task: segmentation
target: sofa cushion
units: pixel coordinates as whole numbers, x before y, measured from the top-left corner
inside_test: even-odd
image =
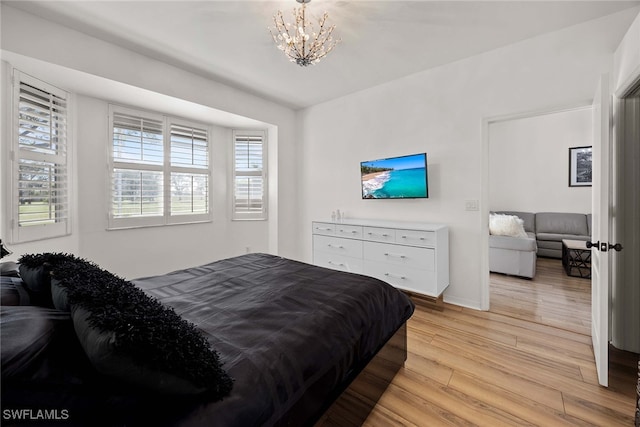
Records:
[[[587,214],[586,217],[587,217],[588,235],[591,236],[592,234],[592,214]]]
[[[531,251],[535,252],[537,248],[535,239],[531,238],[516,238],[507,236],[503,236],[491,235],[489,238],[489,247],[494,248],[507,249],[521,251]]]
[[[549,240],[538,240],[537,242],[538,250],[543,249],[552,249],[560,251],[562,247],[562,245],[561,241]]]
[[[541,242],[542,241],[553,241],[560,242],[564,239],[571,240],[578,240],[587,241],[591,238],[587,235],[560,234],[550,233],[540,233],[540,231],[537,235],[537,240]]]
[[[497,211],[496,214],[512,215],[516,216],[523,220],[524,224],[524,228],[527,233],[535,233],[535,214],[530,212],[510,211]]]
[[[539,240],[541,234],[547,233],[548,234],[566,235],[589,236],[589,230],[587,224],[587,214],[569,213],[554,213],[544,212],[535,214],[536,230]]]

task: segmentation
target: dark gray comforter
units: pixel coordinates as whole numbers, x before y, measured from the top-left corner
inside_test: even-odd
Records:
[[[177,313],[198,326],[207,336],[213,348],[219,352],[225,368],[235,381],[231,395],[220,402],[200,404],[177,422],[186,426],[242,426],[286,424],[299,425],[301,412],[310,415],[321,406],[329,393],[347,377],[351,369],[360,369],[412,314],[414,305],[404,294],[384,282],[364,276],[339,272],[265,254],[250,254],[164,275],[132,281],[139,287],[175,309]],[[298,402],[296,414],[289,411]]]

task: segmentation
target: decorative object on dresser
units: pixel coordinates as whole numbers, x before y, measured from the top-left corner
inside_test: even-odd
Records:
[[[313,264],[324,267],[371,276],[385,281],[401,289],[432,297],[439,297],[449,284],[449,254],[448,227],[442,224],[410,223],[387,221],[350,219],[339,223],[327,222],[312,222],[313,242]]]

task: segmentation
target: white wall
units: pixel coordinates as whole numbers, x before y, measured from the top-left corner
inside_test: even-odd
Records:
[[[450,225],[450,286],[445,293],[445,301],[478,308],[483,306],[483,283],[488,277],[488,265],[482,254],[486,252],[486,214],[489,206],[480,206],[479,212],[465,211],[465,199],[483,200],[483,120],[487,118],[545,109],[552,106],[577,104],[592,98],[598,75],[611,69],[612,53],[639,9],[635,9],[576,26],[420,73],[307,109],[304,114],[301,197],[303,208],[300,233],[304,241],[305,259],[311,260],[310,222],[314,219],[328,219],[332,209],[339,208],[352,217],[393,219],[444,223]],[[361,160],[426,151],[429,157],[430,198],[426,200],[360,200],[358,165]]]
[[[535,212],[566,212],[591,213],[591,187],[568,187],[569,147],[592,146],[592,112],[590,106],[582,108],[494,122],[489,125],[489,211],[508,210]]]
[[[266,223],[257,221],[247,222],[230,221],[229,164],[231,145],[231,129],[211,125],[212,150],[211,154],[213,174],[212,181],[213,222],[207,223],[106,231],[109,194],[109,176],[107,168],[109,139],[108,118],[108,102],[85,96],[76,96],[77,116],[77,132],[78,174],[79,233],[82,237],[80,251],[83,257],[93,260],[105,268],[132,278],[176,269],[189,265],[198,265],[229,256],[245,253],[247,247],[256,252],[269,252],[269,231]]]
[[[15,254],[51,250],[65,250],[90,258],[119,274],[128,277],[160,273],[244,252],[247,245],[254,251],[268,251],[291,257],[297,257],[298,242],[296,234],[289,231],[297,224],[297,184],[296,113],[288,108],[133,52],[13,8],[3,3],[1,7],[1,42],[4,56],[29,59],[36,74],[48,69],[56,69],[62,79],[77,75],[98,78],[104,88],[129,86],[178,100],[184,100],[207,109],[231,113],[239,117],[246,117],[269,126],[270,146],[269,158],[271,165],[270,221],[256,222],[232,222],[228,215],[227,154],[222,133],[215,143],[214,176],[217,192],[214,198],[225,206],[215,205],[215,223],[117,231],[106,231],[106,198],[102,191],[94,192],[95,184],[105,189],[107,141],[106,103],[94,97],[92,88],[78,94],[77,122],[76,151],[79,160],[74,179],[77,184],[77,228],[70,243],[65,239],[44,240],[34,244],[13,246]],[[139,100],[116,99],[121,103],[135,105]],[[5,211],[7,198],[3,195],[1,210]],[[47,74],[35,76],[47,81]],[[42,64],[39,72],[38,61]]]

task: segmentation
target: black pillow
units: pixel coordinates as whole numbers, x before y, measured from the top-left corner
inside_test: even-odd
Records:
[[[5,277],[19,277],[18,266],[15,262],[11,261],[8,261],[0,263],[0,276]]]
[[[7,306],[30,305],[30,298],[26,288],[25,289],[24,284],[20,278],[0,276],[0,305]]]
[[[75,330],[81,344],[95,368],[100,372],[131,384],[161,393],[174,394],[193,394],[206,393],[209,400],[218,400],[229,394],[233,381],[222,368],[218,353],[210,348],[210,344],[194,325],[181,318],[174,310],[164,305],[127,281],[99,268],[95,264],[70,256],[68,262],[58,262],[52,270],[54,290],[57,286],[70,307]]]
[[[73,262],[77,260],[74,256],[60,253],[44,253],[40,254],[25,254],[18,259],[20,276],[23,280],[31,296],[32,304],[52,308],[54,308],[51,292],[51,270],[57,265],[62,262]]]
[[[39,360],[53,342],[59,331],[67,325],[70,326],[70,315],[57,310],[33,306],[4,306],[0,312],[0,332],[2,345],[0,349],[2,376],[3,380],[19,375],[25,372]]]

